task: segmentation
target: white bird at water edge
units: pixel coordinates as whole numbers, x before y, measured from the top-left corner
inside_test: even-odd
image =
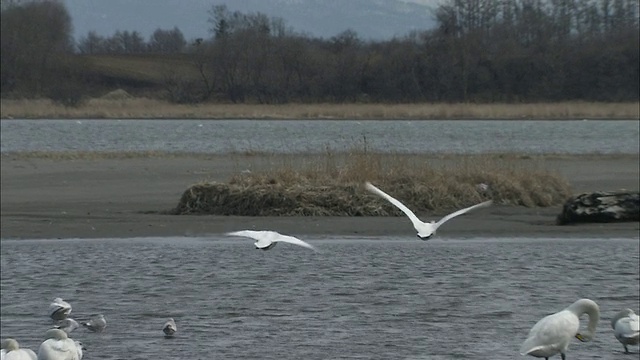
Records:
[[[70,318],[66,318],[58,322],[58,324],[54,327],[62,330],[66,333],[69,334],[74,330],[79,327],[79,324],[74,319]]]
[[[583,342],[587,342],[593,339],[599,319],[600,313],[598,305],[593,301],[589,299],[580,299],[575,302],[565,309],[561,311],[547,316],[536,323],[530,331],[528,337],[522,345],[520,351],[521,355],[528,355],[536,357],[543,357],[546,359],[560,352],[562,360],[566,360],[566,355],[570,342],[574,337]],[[580,326],[580,315],[587,314],[589,319],[586,333],[579,332]]]
[[[384,198],[403,212],[411,221],[414,227],[417,232],[417,236],[422,240],[427,240],[436,233],[436,230],[447,221],[455,217],[463,214],[469,211],[479,208],[486,207],[492,204],[491,200],[480,203],[467,208],[462,209],[448,215],[447,215],[437,222],[432,221],[428,223],[421,221],[412,211],[399,201],[387,194],[370,183],[366,181],[365,186],[367,190]]]
[[[268,250],[274,247],[279,242],[284,242],[293,244],[308,248],[312,250],[317,251],[315,247],[299,239],[292,236],[284,235],[278,233],[274,231],[262,231],[244,230],[242,231],[230,232],[225,235],[247,237],[257,240],[254,244],[257,249]]]
[[[614,330],[614,335],[619,342],[624,346],[625,353],[629,353],[627,345],[638,345],[640,342],[640,317],[634,313],[631,309],[624,309],[617,314],[611,321],[611,325]]]
[[[60,298],[55,298],[49,306],[49,314],[52,319],[56,321],[66,319],[70,313],[72,309],[71,305],[65,301]]]
[[[169,318],[165,323],[163,326],[163,331],[165,335],[165,337],[172,337],[175,333],[177,331],[177,327],[173,318]]]
[[[82,357],[82,350],[77,348],[81,344],[69,338],[65,332],[59,329],[51,329],[46,332],[45,336],[46,340],[40,345],[37,357],[38,360],[80,360]]]
[[[97,314],[92,317],[89,321],[82,324],[85,327],[89,330],[93,332],[101,332],[106,328],[107,324],[106,320],[103,314]]]
[[[1,346],[0,355],[0,359],[5,360],[36,360],[37,356],[33,350],[27,349],[21,349],[18,342],[15,339],[9,338],[2,341]]]

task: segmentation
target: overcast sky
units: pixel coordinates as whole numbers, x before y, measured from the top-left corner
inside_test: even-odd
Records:
[[[209,37],[208,11],[215,5],[225,4],[232,11],[238,10],[244,13],[262,12],[272,17],[284,18],[286,24],[296,31],[319,37],[330,37],[350,28],[358,32],[361,37],[377,39],[403,35],[411,31],[429,28],[434,24],[432,10],[441,0],[63,0],[73,18],[74,36],[77,39],[92,30],[103,36],[110,36],[117,30],[139,31],[146,39],[156,28],[169,29],[177,26],[188,39]]]

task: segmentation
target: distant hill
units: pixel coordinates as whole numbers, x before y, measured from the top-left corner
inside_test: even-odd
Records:
[[[298,32],[305,33],[311,36],[328,38],[348,29],[356,31],[361,38],[379,40],[405,35],[413,30],[422,30],[431,28],[436,24],[432,14],[438,0],[195,0],[63,0],[73,18],[74,36],[77,40],[92,30],[103,36],[111,36],[117,30],[137,30],[147,39],[156,28],[168,29],[177,26],[188,39],[209,37],[208,11],[215,5],[226,4],[229,10],[250,13],[260,12],[272,17],[279,17],[285,20],[286,25]]]

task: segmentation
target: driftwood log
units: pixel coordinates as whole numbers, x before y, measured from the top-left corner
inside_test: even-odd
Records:
[[[562,225],[576,223],[601,223],[631,221],[640,221],[640,193],[636,192],[596,192],[581,194],[571,198],[566,201],[560,214],[556,220],[557,225]]]

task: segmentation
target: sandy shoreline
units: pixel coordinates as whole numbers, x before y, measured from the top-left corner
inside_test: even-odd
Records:
[[[62,160],[3,156],[1,163],[1,239],[54,238],[108,238],[174,236],[205,236],[244,228],[271,229],[292,234],[320,236],[373,236],[396,235],[411,238],[414,234],[407,219],[402,217],[244,217],[214,216],[180,216],[157,214],[175,206],[184,190],[192,184],[205,180],[226,181],[230,175],[249,168],[254,171],[277,165],[283,160],[268,156],[221,155],[208,157],[138,158],[78,160]],[[475,237],[480,236],[511,237],[515,236],[574,237],[639,237],[640,223],[590,224],[557,227],[554,222],[561,207],[535,208],[495,206],[462,217],[442,228],[440,237]],[[571,183],[575,193],[603,190],[639,190],[639,155],[568,156],[550,157],[541,161],[544,167],[564,175]],[[459,161],[457,156],[435,159],[443,163]],[[438,217],[443,213],[421,214],[424,218]]]

